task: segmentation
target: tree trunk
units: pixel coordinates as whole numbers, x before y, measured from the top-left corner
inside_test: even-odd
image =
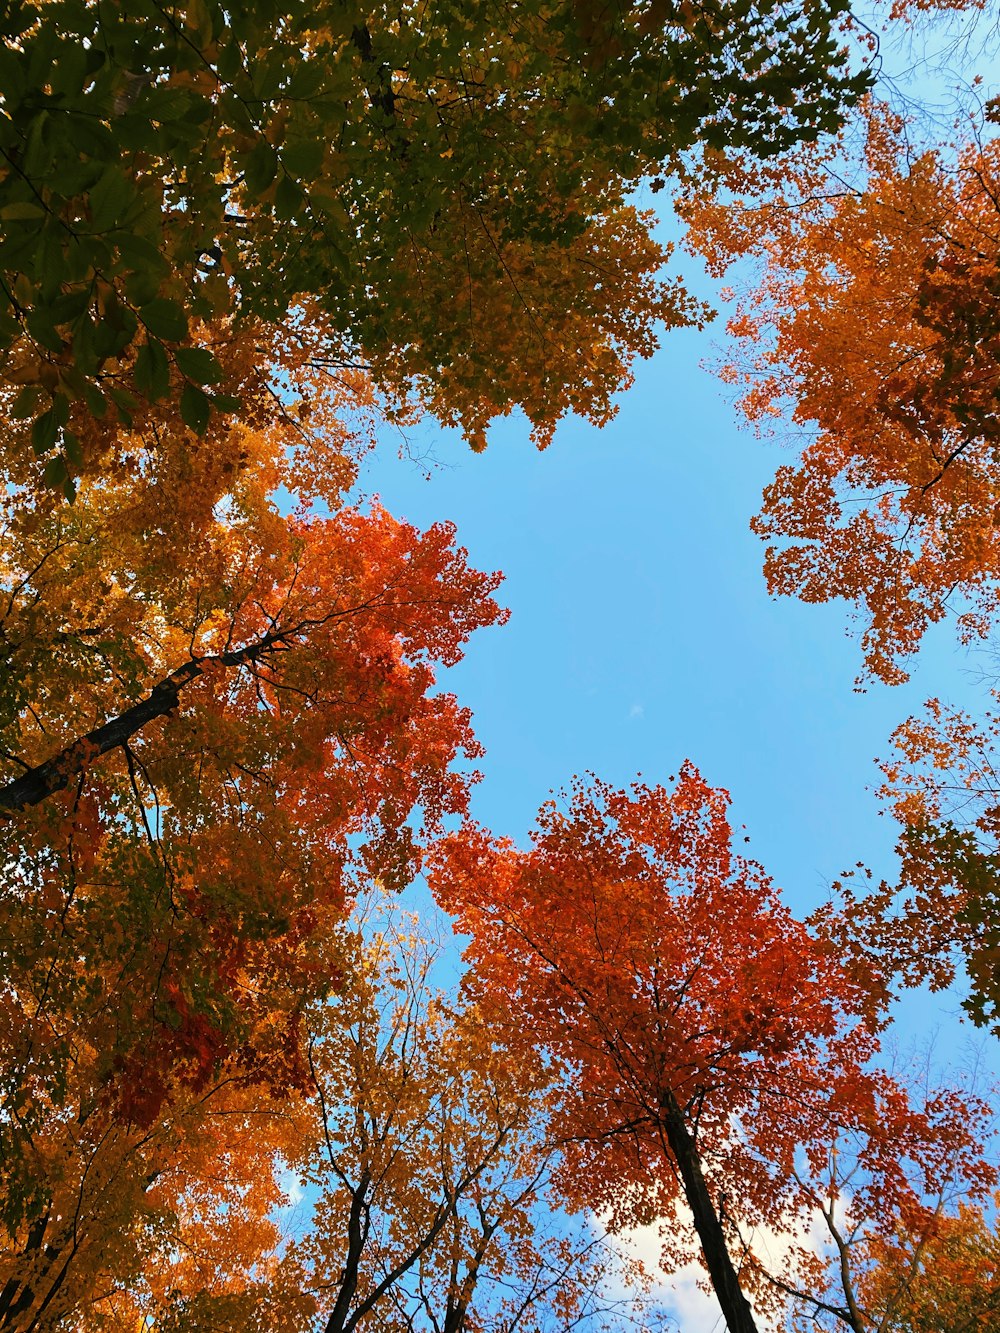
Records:
[[[711,1281],[730,1333],[759,1333],[750,1305],[740,1286],[739,1278],[729,1253],[723,1229],[703,1176],[698,1150],[686,1123],[683,1112],[669,1088],[661,1099],[664,1112],[662,1124],[669,1146],[677,1164]]]

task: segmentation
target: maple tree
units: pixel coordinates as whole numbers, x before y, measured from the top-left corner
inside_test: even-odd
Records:
[[[997,844],[1000,810],[996,776],[997,716],[989,711],[980,719],[931,699],[922,714],[908,719],[893,734],[895,753],[881,764],[885,779],[879,793],[887,810],[899,823],[899,875],[875,885],[862,864],[838,886],[845,911],[837,942],[846,955],[853,954],[875,984],[888,992],[900,982],[906,987],[926,983],[935,991],[949,987],[964,968],[970,989],[962,1005],[976,1023],[997,1029],[1000,1012],[1000,888],[1000,861]]]
[[[36,1262],[40,1243],[7,1260],[7,1302],[0,1304],[0,1327],[22,1333],[71,1314],[76,1328],[237,1329],[249,1327],[340,1333],[422,1319],[433,1329],[570,1329],[593,1321],[608,1329],[629,1318],[629,1305],[606,1290],[609,1282],[638,1274],[637,1266],[621,1263],[598,1233],[567,1218],[553,1228],[541,1206],[556,1145],[548,1139],[546,1107],[551,1081],[542,1059],[512,1061],[475,1013],[432,984],[436,947],[384,901],[376,917],[365,909],[340,936],[341,965],[350,982],[337,1002],[312,1005],[305,1020],[309,1088],[277,1099],[234,1078],[169,1106],[150,1129],[106,1135],[90,1157],[80,1135],[50,1156],[48,1184],[61,1172],[62,1198],[50,1206],[73,1209],[73,1240],[50,1225],[44,1243],[49,1265]],[[290,1180],[307,1189],[308,1220],[283,1236]],[[64,1273],[46,1307],[45,1278],[57,1267]]]
[[[665,1268],[672,1269],[689,1257],[692,1230],[676,1212],[681,1200],[690,1208],[697,1245],[731,1333],[757,1328],[748,1295],[766,1304],[792,1293],[865,1333],[825,1291],[821,1263],[800,1242],[802,1221],[817,1213],[831,1224],[842,1183],[828,1174],[842,1139],[854,1148],[859,1169],[851,1192],[871,1204],[864,1236],[926,1216],[926,1197],[959,1180],[974,1198],[996,1178],[981,1158],[977,1132],[985,1107],[945,1096],[915,1107],[892,1078],[871,1068],[881,1014],[877,994],[841,963],[828,932],[811,932],[785,909],[761,868],[733,854],[725,793],[711,789],[688,764],[673,791],[639,786],[626,793],[597,782],[575,786],[568,807],[544,806],[530,852],[469,827],[445,840],[433,863],[432,887],[462,932],[471,935],[472,992],[511,1037],[552,1050],[570,1071],[556,1123],[568,1142],[558,1181],[567,1198],[608,1218],[613,1229],[661,1220]],[[791,1252],[810,1277],[803,1287],[787,1271],[770,1272],[753,1235],[764,1226],[788,1237]]]
[[[563,1329],[598,1321],[603,1328],[616,1326],[615,1297],[605,1290],[621,1268],[605,1241],[582,1220],[552,1219],[546,1195],[558,1147],[550,1132],[553,1078],[544,1058],[506,1049],[485,1015],[434,986],[433,975],[440,947],[418,934],[415,925],[391,911],[368,925],[356,981],[337,1006],[323,1009],[310,1036],[310,1067],[315,1082],[319,1132],[294,1164],[320,1194],[305,1236],[290,1243],[285,1264],[301,1271],[326,1333],[349,1333],[360,1326],[420,1323],[440,1333]]]
[[[184,1270],[208,1292],[239,1307],[248,1272],[265,1269],[280,1238],[274,1211],[284,1201],[276,1168],[279,1152],[294,1140],[295,1106],[288,1096],[263,1100],[258,1089],[248,1090],[238,1068],[222,1069],[199,1091],[175,1086],[169,1103],[148,1126],[124,1126],[101,1100],[101,1087],[87,1080],[94,1070],[80,1058],[66,1080],[58,1105],[34,1106],[28,1155],[31,1199],[19,1198],[8,1159],[3,1163],[3,1219],[0,1228],[0,1327],[7,1333],[26,1333],[55,1328],[136,1328],[130,1289],[152,1271]],[[20,1202],[38,1205],[19,1219],[11,1216]]]
[[[868,1300],[891,1310],[891,1321],[886,1326],[896,1333],[994,1333],[1000,1314],[1000,1241],[981,1208],[961,1206],[956,1215],[943,1219],[930,1243],[914,1246],[911,1236],[903,1235],[882,1245],[869,1278]]]
[[[924,1268],[930,1255],[942,1250],[965,1219],[978,1214],[998,1176],[994,1165],[981,1157],[982,1143],[991,1133],[994,1112],[991,1103],[968,1089],[925,1088],[917,1104],[889,1079],[881,1079],[878,1119],[839,1128],[825,1155],[812,1156],[795,1167],[796,1180],[809,1209],[809,1246],[789,1272],[770,1277],[788,1299],[789,1324],[794,1333],[820,1329],[835,1333],[901,1333],[906,1327],[906,1311],[916,1309],[924,1298]],[[970,1290],[983,1280],[970,1263],[963,1276]]]
[[[834,128],[865,85],[841,52],[841,0],[661,0],[613,10],[589,0],[523,0],[507,10],[451,2],[380,11],[347,6],[17,0],[0,17],[0,839],[0,1328],[212,1330],[430,1326],[441,1333],[557,1329],[613,1318],[599,1292],[617,1270],[611,1251],[561,1216],[546,1230],[551,1199],[607,1215],[614,1226],[660,1217],[668,1262],[690,1252],[683,1200],[733,1333],[754,1328],[746,1292],[774,1308],[798,1287],[755,1254],[753,1231],[820,1212],[836,1237],[828,1170],[838,1136],[853,1135],[864,1196],[885,1201],[885,1214],[845,1243],[866,1275],[872,1248],[926,1223],[934,1189],[985,1190],[973,1102],[912,1106],[889,1077],[871,1072],[881,993],[856,957],[835,958],[836,926],[812,934],[785,911],[760,868],[731,855],[724,797],[685,767],[677,791],[578,789],[568,815],[546,810],[534,850],[523,854],[466,825],[436,852],[436,889],[476,938],[471,1000],[434,994],[419,940],[344,933],[351,900],[374,880],[393,892],[411,879],[449,820],[466,815],[478,749],[468,712],[434,684],[475,629],[502,623],[497,575],[475,572],[446,524],[425,531],[343,500],[379,414],[403,421],[425,407],[482,446],[490,419],[522,406],[541,445],[568,410],[606,421],[634,358],[653,351],[657,326],[699,322],[705,310],[660,272],[668,254],[629,192],[697,148],[724,178],[727,152],[765,159]],[[940,340],[961,307],[968,346],[951,373],[978,425],[990,422],[974,270],[942,262],[925,274],[915,321]],[[278,1228],[290,1169],[317,1197],[312,1224],[288,1238]],[[807,1305],[868,1333],[830,1294],[827,1273],[800,1253]]]
[[[125,1232],[121,1262],[128,1265],[128,1212],[155,1218],[159,1195],[147,1192],[149,1144],[169,1151],[174,1125],[193,1122],[220,1079],[227,1096],[271,1093],[272,1112],[308,1078],[300,1027],[308,1003],[345,983],[335,935],[355,883],[376,875],[397,886],[413,874],[425,832],[465,806],[477,749],[466,713],[449,694],[433,692],[435,663],[456,661],[471,630],[504,618],[491,595],[499,578],[472,572],[446,525],[420,533],[377,508],[282,516],[270,498],[281,479],[311,481],[323,453],[307,461],[287,450],[281,422],[273,429],[239,428],[240,467],[226,469],[226,451],[192,458],[166,447],[153,474],[130,484],[127,469],[83,487],[73,506],[14,477],[4,493],[0,795],[0,1041],[2,1230],[14,1266],[7,1276],[11,1327],[29,1327],[38,1302],[80,1295],[76,1280],[38,1276],[50,1250],[101,1287],[109,1237]],[[87,1247],[66,1253],[66,1196],[83,1179],[74,1235],[88,1231]],[[337,474],[316,482],[333,495]],[[237,1097],[232,1123],[247,1110]]]
[[[862,148],[847,138],[784,165],[780,174],[735,162],[721,172],[736,196],[699,194],[689,202],[690,240],[719,273],[740,256],[755,259],[758,267],[727,326],[739,348],[724,374],[742,390],[741,408],[751,422],[769,432],[783,421],[808,434],[797,462],[780,466],[753,526],[768,543],[765,569],[770,590],[819,602],[842,596],[864,608],[863,646],[868,670],[887,681],[905,680],[905,658],[914,652],[927,628],[953,608],[965,637],[984,634],[996,615],[998,472],[996,405],[1000,377],[996,295],[1000,281],[1000,217],[997,210],[998,140],[988,124],[968,143],[920,146],[914,128],[882,103],[870,100],[861,121]]]
[[[279,323],[304,300],[328,324],[332,357],[371,364],[381,381],[418,384],[433,407],[481,442],[483,421],[521,402],[544,438],[562,411],[581,405],[601,416],[624,366],[648,344],[650,320],[685,318],[653,276],[665,254],[623,200],[633,185],[700,140],[768,155],[834,126],[867,79],[848,70],[841,32],[844,0],[773,0],[625,6],[522,0],[499,21],[488,4],[376,7],[322,3],[231,5],[199,0],[179,6],[16,0],[2,17],[0,151],[0,339],[34,448],[71,472],[86,455],[79,428],[91,416],[131,417],[137,400],[175,395],[189,429],[203,431],[212,412],[234,410],[239,398],[211,344],[198,335],[203,323]],[[571,395],[551,372],[536,389],[541,349],[568,365],[576,355],[588,371]],[[447,291],[453,318],[442,318],[433,297]]]

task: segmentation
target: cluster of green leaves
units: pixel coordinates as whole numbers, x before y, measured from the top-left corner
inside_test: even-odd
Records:
[[[433,236],[457,252],[471,223],[490,233],[489,266],[503,265],[502,245],[513,236],[564,245],[631,183],[699,143],[768,155],[836,125],[844,107],[863,92],[865,77],[848,72],[835,33],[845,0],[715,0],[698,6],[666,0],[611,11],[583,0],[522,0],[499,15],[491,4],[443,0],[400,8],[314,0],[246,4],[12,0],[0,19],[0,350],[16,354],[7,381],[20,387],[14,417],[31,421],[30,442],[42,456],[59,447],[47,479],[59,486],[80,461],[76,413],[130,422],[138,401],[176,395],[187,427],[203,434],[212,411],[236,409],[212,352],[197,345],[200,325],[220,318],[277,321],[305,294],[311,295],[346,342],[376,364],[385,347],[428,347],[421,373],[441,378],[443,361],[435,314],[393,282]]]

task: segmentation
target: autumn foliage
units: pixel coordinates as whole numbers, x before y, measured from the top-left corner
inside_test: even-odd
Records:
[[[329,332],[335,358],[372,365],[381,384],[399,390],[415,385],[433,408],[481,445],[486,421],[521,404],[544,439],[564,411],[581,407],[601,419],[622,373],[647,344],[650,318],[685,319],[655,275],[664,254],[624,199],[631,189],[703,138],[766,155],[835,127],[867,82],[863,71],[850,70],[839,37],[843,0],[604,6],[555,0],[519,0],[499,23],[490,5],[465,4],[459,21],[451,5],[231,4],[200,0],[167,9],[150,0],[135,4],[16,0],[3,13],[0,52],[0,346],[16,358],[17,416],[31,423],[24,445],[47,457],[51,485],[66,485],[90,458],[81,428],[94,418],[128,422],[141,402],[170,399],[192,431],[202,435],[213,415],[243,411],[244,399],[202,326],[281,327],[307,301]],[[556,364],[576,355],[586,370],[572,393]]]
[[[95,1040],[102,1077],[128,1070],[122,1085],[133,1104],[162,1065],[155,1051],[188,1051],[195,1082],[210,1069],[231,1023],[249,1040],[255,1020],[273,1026],[284,1006],[246,981],[271,975],[281,987],[311,970],[308,941],[329,912],[341,914],[353,864],[402,883],[413,870],[411,813],[419,807],[429,827],[464,805],[469,778],[450,767],[459,751],[476,754],[466,715],[448,695],[432,696],[431,660],[454,661],[469,629],[499,616],[488,594],[496,581],[469,573],[445,529],[420,535],[379,511],[277,526],[263,550],[252,532],[229,529],[217,554],[216,577],[229,582],[226,612],[213,597],[208,566],[168,622],[161,604],[148,636],[131,638],[128,658],[115,640],[116,618],[129,612],[105,556],[84,613],[89,632],[72,639],[40,691],[26,672],[22,709],[8,721],[8,746],[29,769],[13,768],[3,797],[10,812],[22,806],[18,793],[68,790],[5,824],[9,876],[6,908],[37,941],[29,966],[83,1016],[77,988],[132,992],[114,1039]],[[82,596],[63,564],[88,546],[87,508],[80,504],[38,557],[7,617],[8,631],[26,644],[28,615],[40,645],[63,594]],[[75,739],[94,714],[115,717],[125,730],[111,759],[100,759]],[[13,1039],[23,1024],[29,1049],[45,1012],[26,1002],[24,980],[9,993]],[[148,724],[131,728],[129,715],[153,699]],[[78,956],[83,937],[88,966],[81,977],[63,951]],[[325,966],[318,964],[317,985],[330,986]]]
[[[759,259],[759,280],[749,285],[728,325],[737,347],[725,376],[741,390],[740,407],[761,430],[782,430],[781,421],[807,438],[797,462],[780,466],[753,527],[769,543],[765,568],[770,589],[816,602],[842,597],[859,605],[867,669],[887,681],[898,681],[927,628],[952,609],[966,638],[985,633],[996,613],[998,476],[996,406],[999,383],[996,295],[1000,281],[1000,219],[996,210],[998,141],[988,136],[957,149],[913,149],[906,122],[873,101],[865,117],[863,153],[850,155],[852,143],[801,159],[782,175],[734,169],[727,178],[737,198],[703,196],[690,205],[691,239],[719,272],[741,255]]]
[[[1000,1313],[1000,1282],[998,1238],[983,1210],[964,1204],[953,1217],[943,1218],[931,1242],[915,1248],[912,1237],[902,1234],[880,1246],[865,1294],[866,1303],[873,1309],[889,1309],[892,1325],[903,1333],[992,1333]]]
[[[569,1333],[662,1322],[641,1263],[623,1260],[614,1235],[655,1221],[668,1270],[700,1258],[732,1333],[754,1333],[760,1317],[868,1332],[942,1333],[965,1295],[997,1289],[984,1204],[997,1178],[985,1151],[991,1109],[972,1092],[909,1087],[878,1067],[887,998],[900,981],[951,979],[954,948],[967,954],[980,1018],[1000,1005],[995,794],[983,735],[944,709],[899,733],[904,761],[886,772],[904,832],[904,876],[913,893],[896,918],[887,887],[797,920],[761,866],[735,853],[726,796],[686,763],[674,785],[618,789],[590,779],[545,807],[526,850],[468,820],[480,749],[468,709],[440,683],[475,633],[503,625],[499,573],[476,571],[448,522],[421,530],[351,491],[382,422],[405,428],[426,412],[483,448],[491,420],[520,409],[541,446],[568,412],[603,425],[662,329],[703,324],[711,312],[664,269],[673,252],[635,192],[683,179],[689,240],[721,271],[736,257],[763,257],[763,280],[729,325],[751,352],[732,371],[755,423],[788,415],[813,431],[799,464],[781,469],[759,517],[772,589],[862,602],[870,669],[889,680],[953,599],[971,635],[994,615],[999,255],[995,141],[909,154],[903,121],[866,103],[863,167],[852,186],[827,188],[851,138],[829,142],[871,81],[840,0],[663,0],[613,7],[589,0],[403,5],[15,0],[0,15],[0,1329],[5,1333]],[[391,901],[423,873],[470,946],[461,982],[438,984],[439,950]],[[975,806],[961,820],[936,797],[948,762]]]
[[[498,577],[472,572],[446,526],[420,533],[379,510],[282,516],[268,493],[300,468],[279,422],[274,436],[242,427],[243,468],[216,475],[226,503],[195,487],[185,505],[159,474],[93,484],[73,504],[12,484],[6,494],[2,827],[2,1153],[8,1327],[28,1329],[44,1307],[58,1309],[116,1260],[109,1238],[122,1236],[123,1256],[150,1221],[212,1186],[214,1144],[244,1117],[250,1144],[257,1124],[286,1120],[288,1100],[308,1082],[302,1027],[305,1008],[346,984],[336,933],[358,881],[402,885],[419,864],[419,839],[465,805],[477,750],[467,712],[433,685],[435,664],[455,662],[471,629],[504,618],[491,596]],[[262,1183],[259,1209],[238,1182],[253,1175],[247,1163],[234,1168],[234,1189],[260,1225],[280,1190]],[[62,1190],[78,1200],[69,1250]],[[164,1153],[179,1193],[165,1193]]]
[[[893,1079],[872,1069],[880,1017],[870,990],[854,981],[824,933],[815,935],[790,915],[760,867],[734,854],[725,793],[708,787],[692,765],[683,767],[675,789],[637,787],[625,793],[596,782],[575,787],[567,806],[544,806],[529,852],[470,828],[443,842],[431,881],[439,901],[455,914],[458,929],[472,936],[470,987],[484,1002],[503,996],[495,1021],[565,1061],[567,1084],[557,1123],[566,1140],[559,1184],[572,1203],[592,1208],[620,1229],[659,1219],[667,1271],[690,1257],[692,1239],[677,1215],[680,1200],[689,1207],[701,1254],[731,1331],[756,1327],[746,1296],[794,1298],[819,1314],[850,1312],[851,1246],[869,1245],[890,1218],[906,1217],[915,1231],[932,1228],[935,1198],[961,1185],[976,1195],[993,1182],[995,1173],[980,1161],[977,1124],[989,1116],[986,1105],[943,1096],[914,1107]],[[812,1250],[798,1239],[811,1218],[824,1222],[837,1240],[836,1201],[866,1218],[845,1245],[845,1267],[830,1282]],[[771,1271],[754,1238],[766,1229],[790,1237],[791,1269]],[[837,1155],[854,1157],[852,1173],[837,1178]]]
[[[997,716],[989,711],[980,719],[933,699],[894,732],[894,751],[882,761],[884,779],[878,796],[898,824],[899,876],[872,886],[862,863],[838,886],[843,913],[839,941],[885,989],[926,984],[936,991],[949,987],[964,973],[968,988],[962,1004],[976,1023],[996,1029],[1000,1012],[1000,862],[997,844],[1000,815],[996,773]]]

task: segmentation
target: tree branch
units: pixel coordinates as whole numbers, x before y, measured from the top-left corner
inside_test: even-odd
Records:
[[[153,719],[167,716],[179,706],[181,690],[213,667],[234,668],[247,666],[283,647],[287,647],[316,622],[308,621],[290,629],[268,631],[261,639],[242,648],[215,655],[197,656],[171,672],[154,686],[145,697],[113,718],[74,741],[55,755],[0,788],[0,817],[40,804],[49,796],[64,789],[95,760],[110,751],[124,746]]]

